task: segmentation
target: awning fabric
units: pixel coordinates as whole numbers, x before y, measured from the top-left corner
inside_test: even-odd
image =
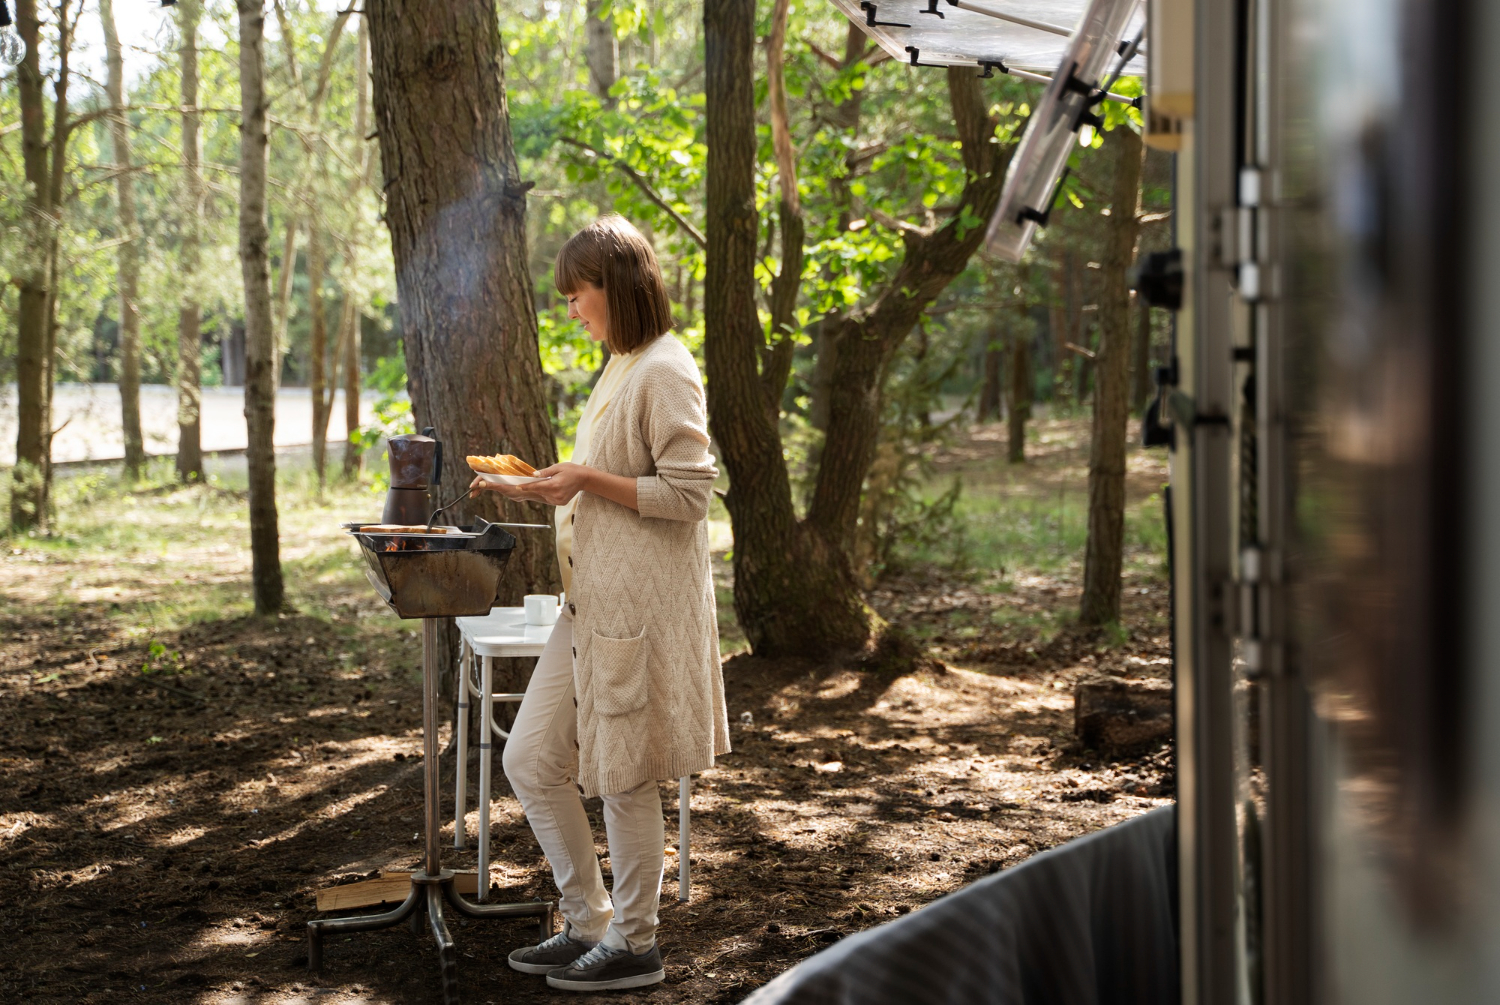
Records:
[[[918,49],[919,63],[933,65],[977,64],[981,61],[1002,62],[1008,67],[1050,74],[1057,69],[1069,41],[1067,37],[957,7],[945,0],[831,0],[835,5],[895,59],[910,63],[913,56],[908,47]],[[1088,3],[1082,0],[967,0],[965,7],[981,7],[1070,30],[1076,29]],[[1126,32],[1130,38],[1145,21],[1143,7],[1132,16]],[[1144,75],[1144,57],[1136,57],[1126,71],[1128,75]]]
[[[1141,0],[831,0],[834,4],[893,57],[918,66],[992,65],[996,68],[1040,72],[1052,78],[1034,105],[1021,140],[1011,160],[1000,202],[987,230],[986,245],[992,255],[1019,262],[1039,225],[1045,223],[1079,128],[1095,118],[1103,91],[1115,73],[1143,75],[1146,61],[1133,47],[1140,41],[1145,15]],[[1042,27],[1005,20],[974,10],[978,7],[1002,12],[1025,21],[1042,22]],[[1066,38],[1045,26],[1068,29]]]

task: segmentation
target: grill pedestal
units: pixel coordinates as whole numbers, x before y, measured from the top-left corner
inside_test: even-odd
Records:
[[[412,886],[404,902],[394,910],[363,916],[308,921],[308,968],[321,969],[325,936],[388,928],[410,920],[415,935],[420,933],[420,912],[424,911],[438,949],[445,1005],[459,1005],[455,946],[444,916],[449,906],[463,916],[481,919],[539,918],[540,942],[552,935],[553,907],[552,902],[530,902],[506,904],[475,904],[464,900],[454,887],[454,873],[441,867],[438,741],[438,690],[440,646],[438,615],[423,617],[423,695],[425,856],[422,870],[411,875]],[[356,535],[369,558],[372,550],[368,536]],[[480,883],[488,883],[488,876],[479,876]],[[388,596],[387,601],[397,608],[397,602]]]

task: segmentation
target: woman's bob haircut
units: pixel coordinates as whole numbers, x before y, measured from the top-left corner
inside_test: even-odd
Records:
[[[625,218],[613,214],[602,217],[572,236],[559,251],[555,266],[555,285],[560,292],[570,297],[590,285],[605,291],[607,346],[613,354],[629,353],[673,328],[670,302],[654,251],[648,240]]]

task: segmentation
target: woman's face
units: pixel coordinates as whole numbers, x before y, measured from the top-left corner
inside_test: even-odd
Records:
[[[606,318],[606,298],[604,288],[585,284],[583,288],[566,297],[569,309],[568,318],[579,320],[591,339],[597,342],[605,341],[607,335]]]

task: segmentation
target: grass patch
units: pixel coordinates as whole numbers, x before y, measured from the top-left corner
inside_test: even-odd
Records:
[[[0,608],[40,608],[61,614],[87,606],[129,624],[129,634],[146,640],[190,626],[249,614],[253,608],[249,587],[248,514],[244,468],[222,463],[203,485],[177,484],[170,458],[156,458],[135,484],[123,479],[118,468],[102,467],[60,471],[53,493],[54,515],[49,533],[8,537],[10,574],[0,594]],[[332,482],[321,492],[308,460],[294,456],[279,458],[277,494],[282,565],[290,606],[326,620],[328,606],[353,590],[368,592],[357,557],[338,525],[342,520],[378,514],[381,493],[369,482]]]
[[[988,592],[1005,592],[1020,578],[1080,580],[1088,532],[1087,440],[1077,437],[1080,420],[1057,419],[1034,423],[1033,438],[1036,446],[1026,464],[1007,464],[997,441],[991,450],[977,436],[943,464],[924,497],[928,503],[936,500],[956,476],[961,480],[963,489],[953,509],[953,532],[930,542],[913,542],[900,550],[900,564],[909,567],[925,565],[968,574],[985,583]],[[1124,577],[1161,577],[1165,562],[1166,535],[1160,486],[1165,479],[1164,460],[1158,453],[1134,449],[1130,452],[1124,535]]]

